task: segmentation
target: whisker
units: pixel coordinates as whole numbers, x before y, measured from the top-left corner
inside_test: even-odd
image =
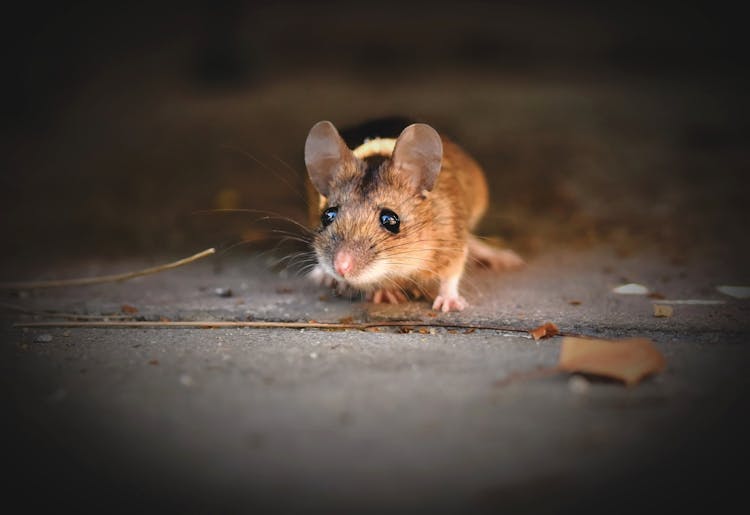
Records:
[[[234,151],[250,159],[267,171],[271,173],[283,182],[305,202],[306,202],[306,198],[300,190],[299,184],[293,185],[287,178],[283,176],[277,171],[247,151],[228,144],[221,144],[222,148]]]

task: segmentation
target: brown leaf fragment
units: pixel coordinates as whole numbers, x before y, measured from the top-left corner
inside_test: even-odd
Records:
[[[648,299],[649,298],[657,300],[663,300],[666,298],[663,294],[656,292],[652,292],[647,295]]]
[[[569,303],[570,305],[577,306],[581,305],[581,301],[577,300],[573,300],[569,301]]]
[[[673,309],[670,305],[653,304],[653,313],[655,317],[671,317],[673,314]]]
[[[463,334],[470,334],[475,332],[477,330],[474,328],[469,328],[464,331],[463,330]]]
[[[138,308],[134,306],[128,304],[124,304],[121,306],[121,310],[123,313],[130,314],[134,314],[138,312]]]
[[[546,323],[530,331],[529,332],[534,339],[535,340],[552,337],[558,334],[559,330],[555,324],[550,322],[546,322]]]
[[[353,324],[354,322],[354,320],[352,316],[349,316],[341,318],[339,320],[340,325],[341,324]]]
[[[560,370],[573,373],[577,372],[613,378],[622,381],[628,386],[632,386],[647,376],[664,370],[666,362],[663,356],[653,345],[650,339],[642,338],[637,338],[618,340],[607,340],[573,337],[564,337],[558,364]]]

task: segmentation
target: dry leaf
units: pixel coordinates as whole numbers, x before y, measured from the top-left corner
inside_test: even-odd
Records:
[[[648,375],[662,371],[666,365],[664,357],[653,345],[649,339],[641,338],[626,339],[617,341],[572,337],[564,337],[558,365],[559,369],[568,372],[578,372],[608,377],[620,380],[630,386],[635,384]]]
[[[128,304],[124,304],[121,306],[121,310],[123,313],[130,314],[134,314],[138,312],[138,309],[134,306]]]
[[[568,304],[575,306],[581,305],[581,301],[576,300],[572,300],[568,302],[570,303]]]
[[[552,337],[559,334],[559,329],[555,324],[550,322],[546,322],[546,323],[530,331],[529,332],[534,339],[535,340]]]
[[[670,306],[658,304],[653,304],[654,317],[671,317],[673,314],[673,308]]]

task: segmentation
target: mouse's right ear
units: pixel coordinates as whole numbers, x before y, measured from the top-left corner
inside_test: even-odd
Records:
[[[327,197],[334,178],[339,173],[354,169],[356,165],[356,158],[341,137],[333,124],[328,121],[320,121],[311,128],[305,144],[305,162],[312,184],[320,194]]]

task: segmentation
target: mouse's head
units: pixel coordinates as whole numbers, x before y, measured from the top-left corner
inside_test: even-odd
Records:
[[[413,124],[404,129],[396,140],[379,140],[379,151],[370,155],[357,155],[349,149],[332,123],[321,120],[310,130],[305,146],[305,162],[312,183],[321,196],[321,221],[313,243],[319,263],[327,272],[360,289],[388,286],[388,281],[410,275],[413,271],[429,268],[428,257],[433,250],[424,245],[432,220],[426,199],[436,182],[442,163],[442,142],[437,132],[426,124]]]

